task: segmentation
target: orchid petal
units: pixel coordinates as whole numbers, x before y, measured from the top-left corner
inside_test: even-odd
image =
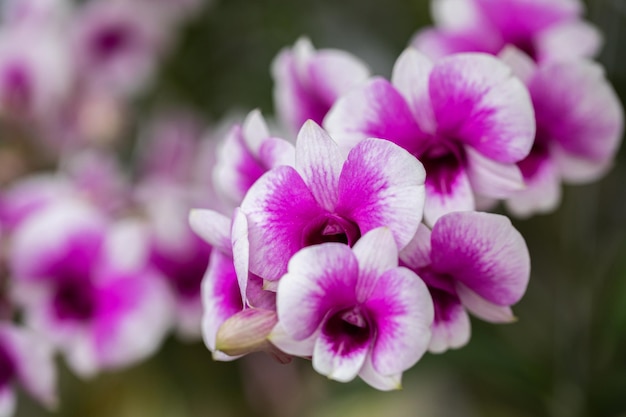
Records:
[[[510,68],[495,58],[485,54],[467,53],[451,56],[443,59],[436,64],[431,73],[429,87],[431,101],[440,132],[473,147],[487,157],[503,163],[517,162],[529,153],[535,134],[535,128],[533,107],[527,90],[520,80],[512,76]]]
[[[287,264],[292,255],[304,246],[303,241],[303,231],[312,220],[325,212],[319,205],[301,177],[292,167],[282,166],[269,171],[252,186],[241,205],[241,209],[248,219],[249,229],[248,233],[250,248],[250,271],[255,274],[267,280],[277,280],[287,271]]]
[[[241,293],[237,283],[237,278],[232,259],[218,251],[212,251],[208,269],[202,283],[202,297],[204,308],[204,315],[202,320],[203,340],[211,352],[216,352],[216,337],[220,326],[227,319],[243,309],[243,302],[241,298]]]
[[[365,302],[365,307],[374,323],[377,331],[371,354],[374,369],[384,375],[391,375],[399,373],[413,366],[426,351],[431,336],[430,327],[433,321],[434,313],[432,300],[425,284],[415,273],[405,268],[399,267],[390,270],[381,275],[376,282],[371,297]]]
[[[198,236],[218,250],[225,254],[230,254],[232,250],[231,243],[231,220],[222,214],[212,210],[206,209],[192,209],[189,214],[189,223],[191,228]]]
[[[506,164],[497,162],[484,156],[470,147],[466,147],[465,153],[467,160],[467,175],[474,192],[482,196],[497,198],[506,198],[516,191],[520,190],[524,188],[524,181],[522,173],[516,164]]]
[[[337,145],[327,133],[313,121],[306,121],[298,135],[296,150],[296,169],[303,179],[319,204],[331,213],[334,209],[338,200],[338,183],[343,163],[343,159]]]
[[[339,182],[339,203],[336,211],[341,215],[357,223],[362,234],[378,227],[384,226],[390,229],[399,248],[403,248],[414,235],[421,220],[424,201],[424,188],[425,172],[421,163],[406,151],[388,141],[377,139],[367,139],[359,144],[350,152],[342,170]]]
[[[431,232],[429,228],[422,223],[418,228],[417,232],[407,246],[401,251],[399,255],[402,262],[411,269],[414,270],[428,266],[431,262]]]
[[[437,273],[449,275],[492,303],[503,306],[514,304],[522,297],[527,287],[530,271],[530,260],[528,250],[522,236],[512,225],[507,217],[489,213],[467,212],[457,212],[441,217],[434,227],[431,235],[432,249],[432,267]]]
[[[359,266],[359,281],[357,287],[357,300],[362,301],[368,299],[371,295],[377,280],[384,272],[398,266],[398,250],[391,231],[387,227],[382,227],[373,230],[365,234],[353,247],[353,252],[357,259]]]
[[[493,323],[510,323],[516,321],[516,319],[510,307],[493,304],[481,297],[466,286],[460,282],[456,282],[456,288],[457,294],[463,306],[469,310],[474,315],[486,321]]]
[[[362,87],[356,88],[339,98],[324,120],[324,126],[339,145],[342,150],[346,153],[359,142],[367,138],[375,137],[389,140],[413,153],[421,146],[420,141],[427,137],[417,124],[410,108],[404,97],[387,81],[381,78],[374,78]]]
[[[449,349],[454,349],[459,348],[467,344],[470,338],[471,332],[471,327],[469,317],[465,309],[458,298],[444,291],[430,288],[435,308],[435,319],[432,326],[432,337],[428,349],[432,353],[442,353]]]
[[[475,209],[474,194],[467,173],[463,167],[458,165],[452,166],[442,164],[439,166],[434,165],[428,170],[425,184],[426,186],[426,198],[424,210],[424,220],[427,225],[433,225],[442,216],[448,213],[458,211],[470,211]]]
[[[407,48],[399,57],[394,66],[392,76],[392,83],[402,94],[407,101],[411,109],[416,120],[422,131],[432,133],[436,132],[436,124],[430,99],[428,89],[429,77],[433,67],[433,63],[424,55],[413,48]]]
[[[541,139],[555,141],[567,152],[577,157],[600,163],[613,158],[621,141],[624,125],[623,108],[614,90],[606,79],[602,67],[592,62],[584,61],[566,61],[541,66],[529,86],[536,110],[538,131],[543,135]]]
[[[297,340],[305,339],[316,331],[329,311],[341,306],[352,305],[356,304],[355,290],[359,276],[357,260],[347,245],[336,243],[326,243],[305,248],[294,255],[289,262],[289,271],[280,279],[277,294],[277,308],[279,320],[288,334]]]

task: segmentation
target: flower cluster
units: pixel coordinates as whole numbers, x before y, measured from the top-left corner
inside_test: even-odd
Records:
[[[257,110],[225,138],[214,169],[214,187],[227,196],[232,211],[192,210],[190,217],[191,228],[215,248],[203,284],[203,337],[215,359],[228,360],[256,350],[265,350],[282,361],[292,356],[310,358],[317,372],[344,383],[358,376],[381,391],[399,387],[402,373],[414,365],[426,351],[437,353],[465,345],[471,339],[469,313],[491,323],[506,323],[516,320],[511,309],[524,295],[530,275],[530,258],[524,239],[504,215],[475,211],[503,201],[510,212],[521,217],[554,209],[559,202],[559,181],[589,181],[608,171],[622,136],[623,109],[598,65],[589,60],[601,44],[597,30],[581,19],[582,4],[568,0],[556,2],[528,1],[434,0],[437,27],[421,31],[395,63],[390,79],[374,75],[356,58],[338,50],[315,50],[306,38],[280,53],[273,65],[276,110],[287,131],[298,131],[295,143],[272,135]]]
[[[512,307],[523,297],[530,279],[530,257],[524,239],[505,215],[481,212],[502,202],[510,214],[523,217],[557,208],[561,184],[595,180],[610,169],[623,132],[623,110],[600,65],[590,60],[601,45],[598,31],[582,20],[583,6],[576,0],[433,0],[436,27],[421,30],[397,59],[390,77],[374,76],[366,64],[346,51],[315,48],[306,37],[280,52],[271,67],[277,120],[266,120],[259,110],[252,110],[243,120],[210,129],[190,111],[166,108],[140,123],[129,169],[115,153],[132,98],[148,86],[160,60],[171,46],[176,25],[200,5],[200,0],[89,0],[76,7],[63,0],[10,0],[3,3],[0,39],[0,124],[16,133],[0,150],[0,204],[0,273],[5,289],[0,300],[0,415],[11,415],[14,406],[13,383],[21,384],[34,398],[51,407],[56,403],[53,352],[61,353],[71,370],[83,377],[133,364],[153,354],[171,331],[186,341],[202,338],[216,360],[231,360],[254,351],[265,351],[283,363],[296,356],[310,359],[316,371],[342,383],[359,377],[380,391],[399,388],[403,374],[427,352],[439,353],[466,345],[471,335],[469,314],[493,324],[514,322]],[[41,152],[12,171],[1,166],[15,149],[38,149],[43,144],[54,156]],[[53,164],[54,172],[32,173]]]

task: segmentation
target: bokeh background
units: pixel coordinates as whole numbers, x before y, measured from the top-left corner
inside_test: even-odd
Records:
[[[529,417],[626,416],[626,149],[622,147],[613,169],[603,180],[588,186],[566,187],[561,208],[554,213],[515,223],[527,240],[532,260],[532,275],[527,295],[514,309],[520,321],[512,325],[496,326],[473,321],[473,338],[467,347],[440,355],[428,354],[404,376],[404,390],[380,394],[359,381],[341,385],[315,373],[308,362],[299,360],[284,366],[259,353],[232,363],[215,363],[202,343],[185,344],[171,337],[155,357],[126,371],[104,374],[90,381],[79,380],[60,362],[60,408],[52,415],[85,417],[272,416],[325,417],[492,416]],[[428,0],[345,1],[319,0],[214,0],[183,27],[177,46],[162,65],[156,82],[133,103],[139,120],[164,104],[175,103],[190,106],[210,124],[218,124],[224,117],[258,107],[266,114],[273,113],[270,63],[279,50],[306,34],[318,48],[333,47],[345,49],[365,60],[378,75],[389,76],[394,61],[417,29],[430,23]],[[626,97],[626,0],[588,0],[587,18],[600,27],[606,39],[600,60],[623,102]],[[23,395],[19,401],[17,417],[51,416]],[[132,140],[132,127],[127,134]]]

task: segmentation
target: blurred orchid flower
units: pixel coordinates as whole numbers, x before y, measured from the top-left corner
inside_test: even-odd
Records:
[[[111,223],[95,209],[81,202],[65,200],[39,211],[22,223],[14,234],[9,260],[10,272],[13,279],[13,292],[16,302],[23,307],[26,322],[63,352],[71,368],[81,376],[90,376],[103,369],[118,368],[146,358],[158,348],[170,324],[170,303],[160,276],[149,267],[147,256],[147,238],[144,228],[136,222],[130,220]]]
[[[426,169],[426,200],[424,214],[426,224],[434,224],[439,217],[448,212],[475,209],[474,193],[492,197],[505,197],[523,187],[522,177],[516,163],[528,155],[535,133],[535,122],[532,104],[527,89],[505,64],[486,54],[457,54],[433,63],[424,55],[409,47],[398,59],[394,67],[391,83],[381,78],[373,78],[365,86],[353,90],[339,99],[326,118],[324,125],[342,148],[347,150],[369,137],[387,139],[404,148],[420,160]]]
[[[602,37],[595,27],[581,19],[585,8],[581,0],[432,0],[432,9],[436,27],[420,30],[411,44],[434,59],[460,52],[484,52],[496,55],[507,45],[512,45],[524,51],[536,61],[541,62],[571,58],[592,57],[598,53],[602,43]]]
[[[537,123],[537,133],[530,154],[518,163],[526,184],[525,189],[516,192],[505,202],[510,212],[521,217],[526,217],[535,213],[552,211],[559,205],[561,194],[561,182],[573,184],[586,183],[598,179],[611,167],[620,145],[624,129],[624,110],[617,95],[605,76],[603,68],[598,64],[585,60],[565,60],[536,65],[522,51],[508,47],[501,56],[524,80],[529,89],[535,110]]]
[[[405,249],[400,252],[401,263],[416,273],[426,282],[435,306],[435,313],[429,350],[436,353],[442,352],[450,348],[458,348],[466,344],[470,337],[470,323],[467,311],[484,320],[496,323],[510,322],[515,320],[510,307],[519,301],[525,292],[530,277],[530,258],[524,239],[507,217],[495,214],[474,212],[456,212],[444,215],[435,224],[431,232],[426,226],[422,225],[413,239]]]
[[[326,114],[339,96],[354,87],[366,81],[370,74],[367,66],[354,56],[344,51],[333,49],[326,49],[316,50],[308,38],[300,38],[291,49],[285,49],[281,51],[272,64],[272,73],[275,85],[274,90],[274,98],[277,112],[282,122],[293,132],[298,132],[306,120],[310,119],[321,125]]]

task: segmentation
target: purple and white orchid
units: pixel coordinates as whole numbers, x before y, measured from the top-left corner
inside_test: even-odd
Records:
[[[238,206],[249,189],[256,180],[269,170],[280,165],[294,165],[295,153],[293,145],[285,140],[272,136],[260,111],[254,110],[248,114],[242,125],[235,124],[223,139],[217,153],[217,160],[213,170],[213,179],[216,192],[225,202],[233,208]]]
[[[470,339],[470,323],[467,311],[484,320],[496,323],[510,322],[514,320],[510,306],[518,302],[524,294],[529,280],[530,270],[530,258],[524,239],[507,217],[495,214],[474,212],[455,212],[442,216],[435,224],[431,232],[426,226],[422,225],[409,245],[399,253],[402,263],[419,275],[427,285],[434,303],[435,313],[429,350],[436,353],[465,345]]]
[[[275,82],[274,93],[275,106],[280,119],[293,132],[298,132],[306,120],[311,119],[320,125],[331,107],[338,97],[357,85],[366,81],[369,76],[369,71],[366,65],[352,55],[347,52],[335,49],[322,49],[317,52],[308,38],[300,38],[291,49],[285,49],[281,51],[272,64],[272,74]]]
[[[143,227],[132,221],[125,221],[112,224],[96,210],[80,202],[68,200],[47,207],[35,213],[22,223],[15,232],[9,260],[10,272],[13,279],[13,294],[17,303],[24,308],[24,316],[27,323],[63,352],[71,368],[81,376],[89,376],[102,369],[124,366],[144,358],[155,351],[169,327],[170,313],[169,299],[158,274],[149,268],[147,260],[147,240]]]
[[[366,139],[353,148],[345,158],[341,153],[339,147],[327,133],[313,121],[307,121],[300,132],[296,144],[295,166],[279,166],[266,173],[250,188],[241,205],[242,212],[246,215],[249,225],[250,271],[266,280],[277,281],[286,271],[290,257],[303,247],[326,242],[340,242],[353,246],[362,235],[373,229],[383,226],[389,227],[399,247],[403,248],[412,238],[422,218],[424,195],[424,169],[420,162],[397,145],[381,139]]]
[[[398,251],[392,231],[384,227],[369,231],[352,247],[339,243],[326,243],[302,249],[291,258],[287,273],[278,283],[277,308],[281,337],[270,337],[273,343],[290,353],[291,343],[281,344],[285,334],[296,341],[306,341],[309,346],[308,352],[300,347],[294,354],[312,357],[313,366],[319,373],[345,383],[358,375],[367,383],[378,389],[387,390],[400,388],[402,373],[414,365],[426,351],[430,338],[430,329],[434,314],[432,301],[425,284],[415,273],[398,265]]]
[[[585,60],[566,60],[536,65],[522,52],[513,48],[507,48],[501,56],[520,76],[528,86],[536,113],[537,131],[534,143],[529,155],[518,163],[526,185],[525,189],[516,192],[506,200],[506,206],[515,216],[525,217],[538,212],[550,212],[559,205],[561,194],[561,182],[576,184],[593,181],[604,175],[611,166],[622,139],[624,128],[624,113],[621,102],[605,76],[603,68],[598,64]]]
[[[441,215],[449,212],[475,209],[474,193],[497,198],[505,197],[523,187],[522,176],[516,164],[529,153],[535,133],[535,122],[532,104],[528,92],[523,84],[505,64],[486,54],[460,54],[451,56],[434,63],[414,49],[409,48],[399,58],[394,67],[391,83],[381,78],[373,78],[364,86],[354,90],[339,99],[325,120],[324,125],[342,148],[346,151],[368,137],[377,137],[389,140],[406,149],[423,163],[426,170],[426,202],[424,216],[427,224],[434,224]]]
[[[506,45],[512,45],[524,51],[538,62],[575,58],[591,57],[597,54],[602,42],[602,37],[595,27],[581,19],[584,9],[583,1],[577,0],[433,0],[431,4],[435,27],[422,30],[414,37],[413,46],[432,57],[437,58],[460,52],[485,52],[496,56]]]

